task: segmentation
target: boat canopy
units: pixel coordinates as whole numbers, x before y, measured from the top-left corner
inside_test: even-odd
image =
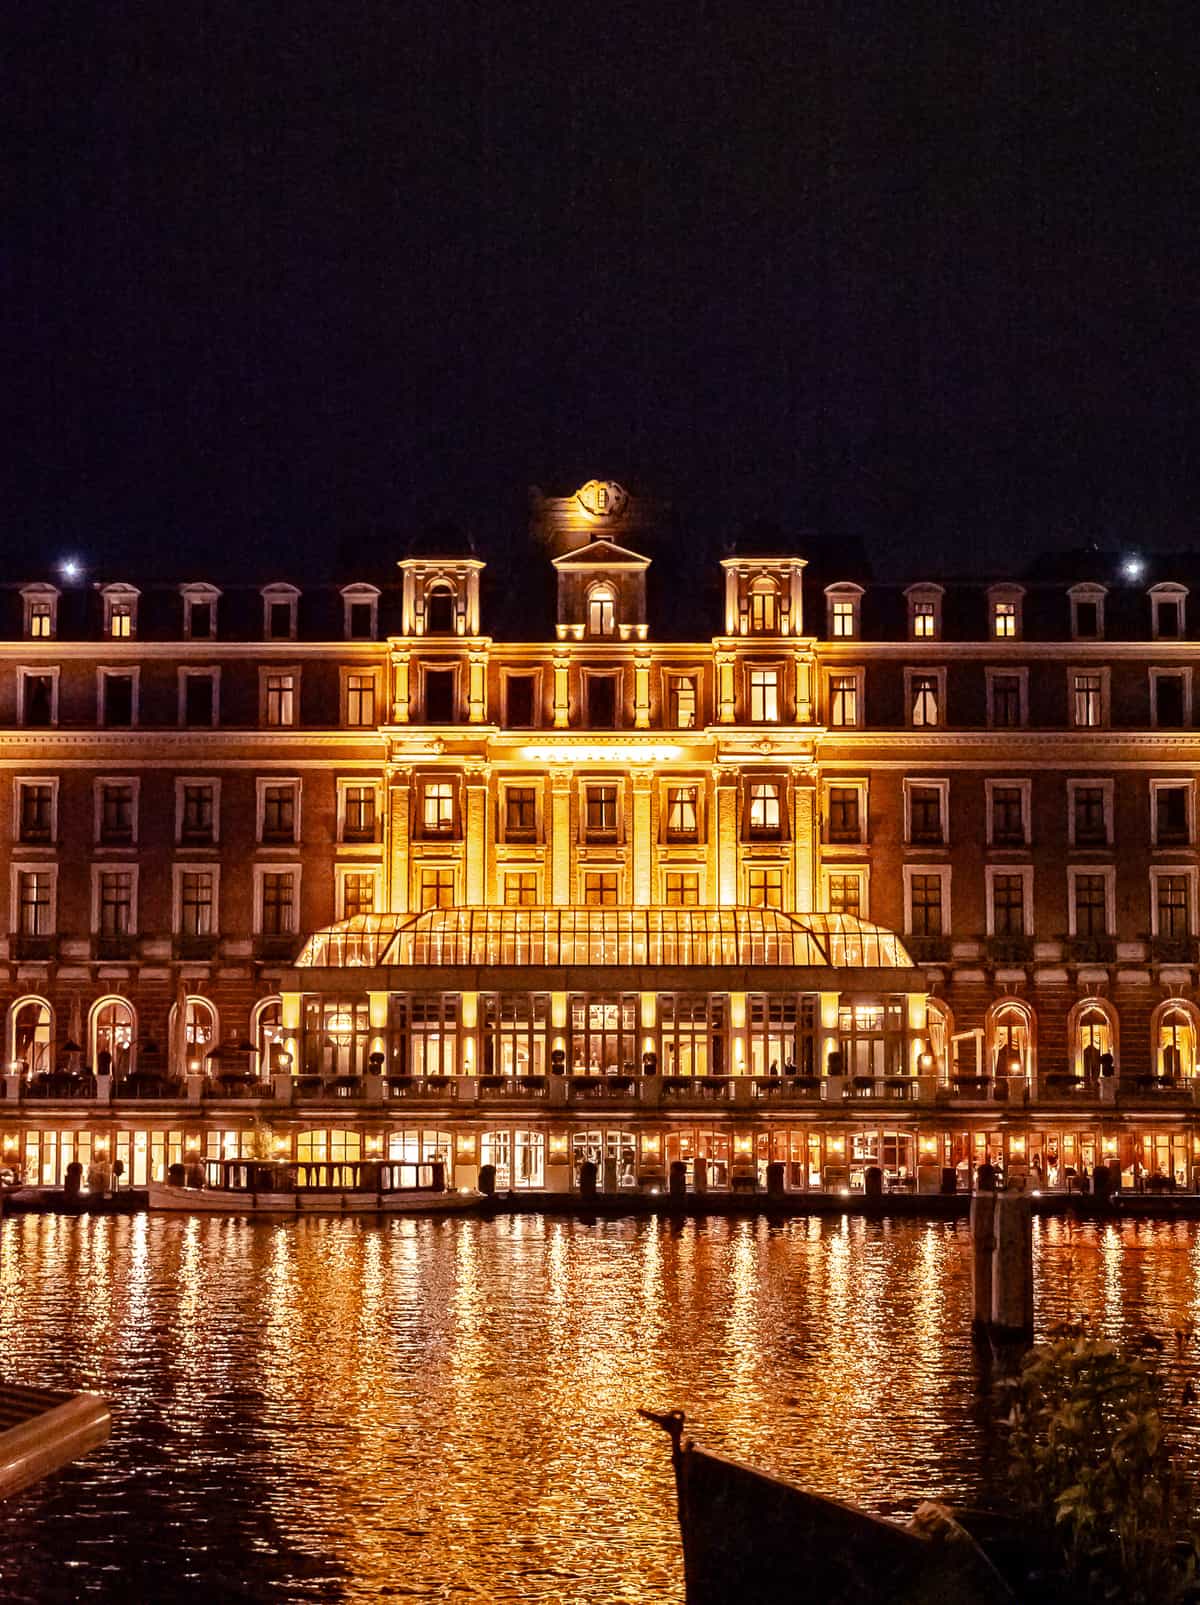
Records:
[[[316,932],[307,941],[297,961],[298,968],[546,966],[757,966],[848,968],[912,968],[912,959],[895,933],[851,915],[827,913],[789,913],[768,908],[550,907],[490,907],[430,909],[415,915],[362,914]]]

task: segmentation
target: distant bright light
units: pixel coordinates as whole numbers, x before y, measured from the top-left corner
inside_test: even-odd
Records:
[[[1144,562],[1139,556],[1129,556],[1122,561],[1122,573],[1125,578],[1134,581],[1140,579],[1144,572]]]
[[[76,558],[66,558],[59,564],[61,576],[68,581],[74,581],[82,575],[82,565]]]

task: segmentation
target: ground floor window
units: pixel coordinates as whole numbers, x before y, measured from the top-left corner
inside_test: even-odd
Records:
[[[1159,1015],[1156,1032],[1156,1073],[1173,1082],[1192,1078],[1196,1072],[1196,1032],[1191,1014],[1179,1003],[1164,1008]]]
[[[599,1075],[634,1074],[640,1061],[637,1040],[637,999],[632,993],[618,996],[572,996],[570,1000],[570,1027],[569,1062],[573,1075]]]
[[[110,1073],[117,1076],[125,1074],[133,1065],[136,1030],[136,1015],[131,1004],[122,998],[106,998],[96,1003],[91,1011],[90,1028],[92,1065],[98,1074]]]
[[[637,1181],[636,1158],[637,1134],[632,1129],[575,1131],[572,1135],[572,1168],[576,1186],[578,1186],[583,1165],[589,1162],[595,1166],[598,1185],[605,1191],[634,1187]]]
[[[545,1161],[546,1143],[545,1132],[533,1129],[518,1128],[486,1131],[480,1137],[480,1164],[494,1166],[496,1188],[502,1190],[542,1189],[545,1184]]]
[[[362,1158],[362,1139],[359,1131],[333,1128],[304,1131],[298,1133],[296,1140],[296,1160],[300,1163],[354,1163]],[[229,1155],[224,1157],[248,1157],[244,1155]]]
[[[757,1077],[793,1074],[812,1075],[816,1073],[817,998],[812,996],[754,994],[749,1000],[750,1044],[750,1073]]]
[[[481,1000],[483,1074],[510,1077],[547,1074],[550,1025],[549,994],[487,994]]]
[[[18,1067],[23,1074],[32,1075],[53,1070],[53,1018],[50,1005],[41,997],[28,997],[14,1004],[11,1011],[10,1061]]]
[[[662,1068],[664,1074],[673,1077],[713,1076],[727,1074],[726,1037],[727,1001],[724,997],[701,994],[662,994],[659,1000],[659,1019],[663,1057]]]
[[[460,998],[454,994],[393,994],[390,1007],[391,1039],[390,1063],[394,1073],[426,1077],[452,1076],[459,1073],[460,1055],[459,1031],[460,1021]]]
[[[728,1185],[731,1160],[731,1137],[728,1132],[699,1129],[674,1129],[668,1132],[665,1146],[668,1175],[672,1162],[683,1162],[688,1186],[696,1190],[702,1190],[707,1187],[723,1188]]]
[[[120,1181],[122,1187],[144,1188],[149,1181],[166,1181],[169,1165],[182,1162],[184,1145],[182,1131],[134,1131],[117,1132],[115,1143],[115,1159],[123,1166]]]

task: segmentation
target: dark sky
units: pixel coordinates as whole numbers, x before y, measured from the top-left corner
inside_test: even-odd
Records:
[[[1000,0],[995,4],[629,3],[582,8],[563,0],[357,0],[89,5],[45,0],[9,9],[5,101],[14,188],[4,209],[4,522],[12,562],[39,567],[70,549],[96,563],[232,569],[251,548],[261,561],[319,569],[331,542],[391,551],[418,525],[451,516],[483,540],[522,527],[527,484],[562,493],[596,472],[675,500],[684,525],[717,537],[751,516],[863,538],[882,567],[929,572],[1017,562],[1039,547],[1092,540],[1191,547],[1197,499],[1196,13],[1193,6]]]

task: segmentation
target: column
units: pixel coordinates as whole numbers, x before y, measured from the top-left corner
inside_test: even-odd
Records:
[[[551,822],[550,837],[552,902],[557,905],[568,905],[571,901],[571,796],[573,780],[573,770],[554,767],[551,771]]]
[[[636,767],[632,772],[633,793],[632,838],[633,903],[640,906],[649,906],[653,901],[652,849],[653,845],[652,806],[652,771]]]
[[[486,723],[487,707],[487,654],[482,652],[471,652],[468,659],[468,722],[473,724]]]
[[[397,652],[392,654],[393,684],[393,698],[392,719],[394,723],[400,724],[409,722],[410,684],[410,660],[408,652]]]
[[[466,899],[469,906],[476,907],[486,903],[487,840],[487,806],[489,769],[485,764],[466,768],[465,863]]]
[[[650,684],[651,662],[649,655],[637,654],[634,661],[634,723],[636,729],[648,729],[651,723]]]
[[[553,659],[554,683],[554,705],[553,722],[556,729],[564,729],[569,727],[569,674],[570,658],[564,655],[555,655]]]
[[[389,910],[394,913],[407,912],[409,908],[410,858],[410,836],[412,772],[409,768],[395,769],[390,776],[387,793],[390,828],[390,852],[388,862],[388,894]]]
[[[793,835],[794,857],[793,877],[794,891],[794,908],[800,912],[808,912],[816,908],[816,795],[813,771],[806,769],[793,771]]]
[[[722,769],[716,775],[717,902],[723,906],[736,905],[738,898],[737,873],[739,771],[735,769]]]
[[[795,659],[795,688],[796,723],[801,724],[812,724],[814,715],[812,689],[812,660],[807,654],[796,654]]]
[[[736,707],[734,681],[735,654],[731,652],[717,652],[716,657],[716,690],[718,723],[734,723],[736,718]]]

